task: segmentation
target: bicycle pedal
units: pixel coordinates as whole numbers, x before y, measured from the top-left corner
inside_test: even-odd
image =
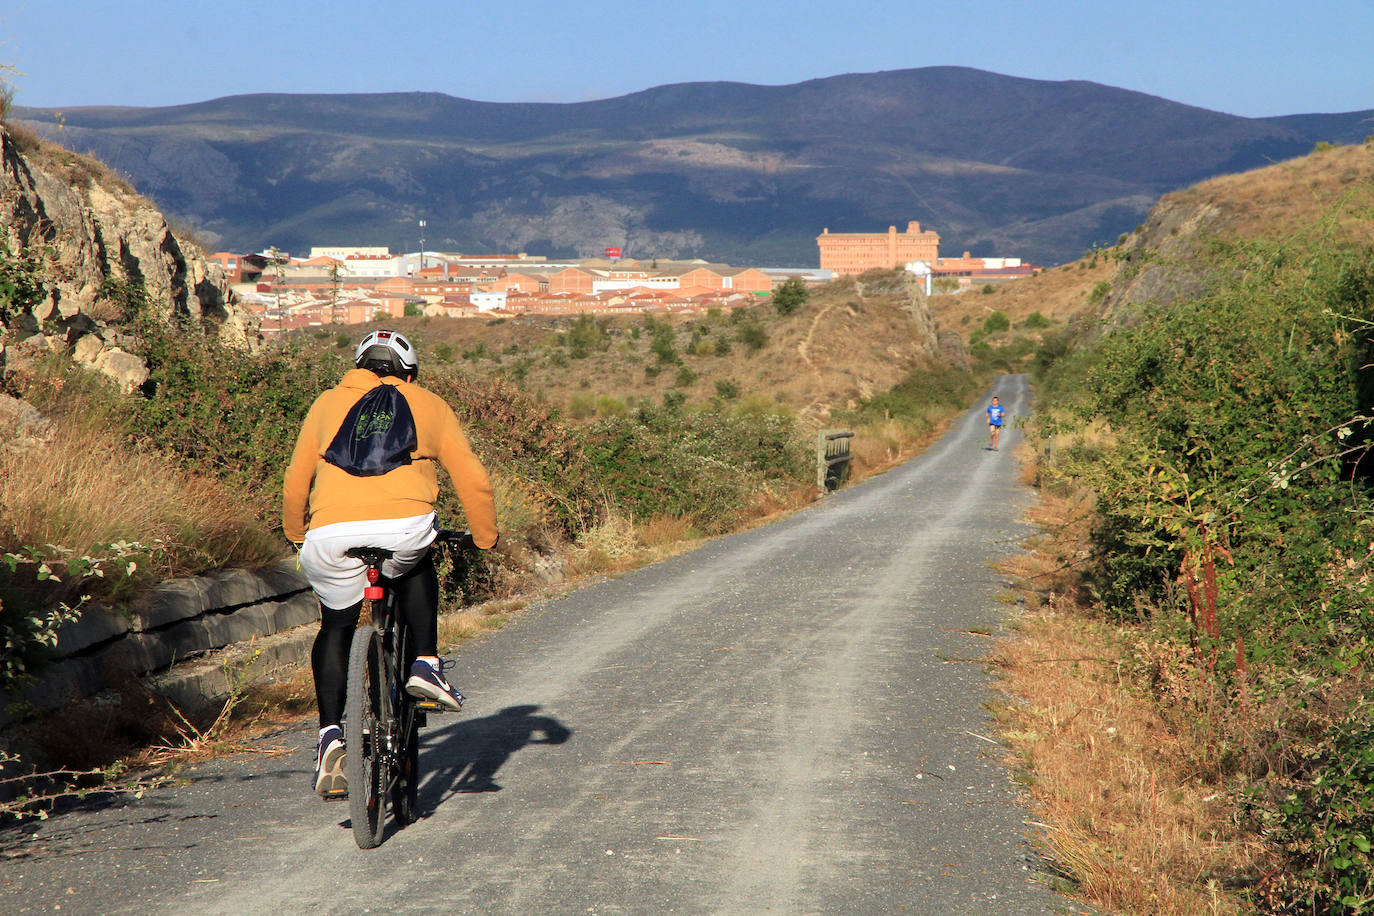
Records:
[[[425,699],[416,701],[417,709],[427,713],[430,712],[448,712],[448,708],[435,701]]]

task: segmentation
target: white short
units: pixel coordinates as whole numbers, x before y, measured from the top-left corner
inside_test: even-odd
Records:
[[[308,530],[299,555],[299,562],[318,598],[327,607],[340,610],[363,600],[363,590],[366,584],[366,566],[361,560],[343,555],[348,549],[361,546],[389,548],[394,555],[382,565],[382,573],[389,578],[399,576],[414,566],[423,558],[437,531],[435,513],[417,517],[336,523]]]

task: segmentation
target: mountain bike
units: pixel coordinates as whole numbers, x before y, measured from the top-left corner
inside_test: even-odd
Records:
[[[349,790],[349,808],[355,842],[361,849],[370,849],[380,844],[385,824],[384,811],[388,797],[398,828],[417,820],[419,772],[419,728],[426,724],[427,713],[445,710],[438,703],[409,696],[404,686],[415,657],[411,635],[395,605],[395,592],[381,572],[382,564],[393,555],[390,549],[364,546],[349,549],[345,555],[362,560],[368,569],[362,614],[351,644],[348,664],[344,719],[346,755],[344,768]],[[434,541],[463,548],[472,545],[469,532],[440,529]]]

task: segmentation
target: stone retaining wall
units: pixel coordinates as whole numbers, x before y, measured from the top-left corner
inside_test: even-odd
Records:
[[[197,697],[206,702],[228,683],[226,677],[206,677],[201,670],[187,678],[168,677],[182,663],[205,658],[214,651],[319,621],[318,603],[293,558],[260,570],[230,569],[204,577],[166,581],[123,608],[87,607],[79,619],[61,628],[57,645],[58,660],[44,669],[40,681],[21,696],[6,696],[0,711],[0,727],[8,723],[12,712],[4,708],[15,702],[40,709],[53,708],[89,697],[131,678],[152,676],[181,702],[192,704]],[[308,649],[308,639],[273,637],[262,654],[260,675],[271,673],[265,669],[296,663]]]

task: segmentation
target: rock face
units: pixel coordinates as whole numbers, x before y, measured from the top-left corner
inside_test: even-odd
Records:
[[[23,339],[41,331],[49,347],[75,347],[82,363],[116,377],[127,391],[141,383],[133,355],[105,344],[115,338],[107,322],[118,318],[119,307],[110,301],[110,290],[141,286],[151,304],[163,316],[215,320],[225,342],[249,348],[257,341],[256,325],[248,311],[238,306],[220,270],[193,247],[177,239],[158,210],[100,164],[49,144],[22,153],[15,136],[0,124],[0,235],[12,253],[26,250],[42,260],[48,296],[33,309],[11,320]]]

